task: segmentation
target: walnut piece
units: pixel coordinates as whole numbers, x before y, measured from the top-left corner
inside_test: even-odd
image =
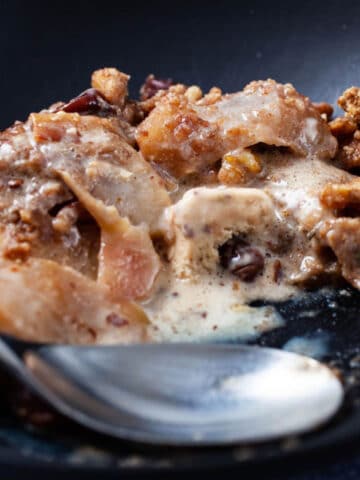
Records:
[[[344,117],[338,117],[330,122],[329,123],[329,127],[332,134],[333,135],[337,138],[339,138],[351,135],[355,132],[356,128],[356,123],[352,120],[350,118]]]
[[[338,100],[338,104],[345,112],[347,117],[352,118],[355,122],[360,123],[360,88],[354,86],[349,88],[340,96]]]
[[[352,207],[356,205],[360,205],[360,179],[356,179],[348,183],[338,184],[333,183],[327,184],[320,194],[320,199],[323,204],[330,208],[337,210],[342,210],[347,207]]]
[[[344,145],[341,149],[338,156],[342,164],[343,168],[350,169],[360,167],[360,139],[356,138],[360,134],[360,130],[356,130],[354,137],[349,143]]]
[[[331,117],[333,113],[333,107],[329,104],[325,102],[313,102],[313,105],[320,114],[325,116],[325,119],[329,120]]]
[[[227,153],[224,155],[221,167],[218,174],[219,182],[226,185],[234,185],[243,183],[248,180],[252,176],[260,172],[262,168],[258,157],[248,149],[239,149]]]

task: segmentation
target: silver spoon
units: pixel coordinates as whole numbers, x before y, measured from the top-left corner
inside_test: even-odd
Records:
[[[296,354],[273,349],[239,345],[201,344],[167,344],[101,347],[41,346],[0,339],[0,362],[23,382],[59,411],[79,423],[96,431],[123,439],[165,445],[213,445],[262,441],[306,431],[322,424],[338,410],[343,398],[343,389],[340,382],[330,369],[316,361]]]

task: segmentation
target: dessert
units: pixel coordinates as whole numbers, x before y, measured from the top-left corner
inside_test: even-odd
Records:
[[[225,94],[217,87],[204,94],[198,86],[187,86],[149,76],[141,90],[141,100],[133,101],[128,96],[129,76],[111,67],[93,72],[91,88],[68,102],[59,102],[0,133],[0,330],[34,341],[92,344],[209,339],[250,334],[276,326],[280,321],[272,309],[250,307],[253,300],[278,300],[288,298],[314,286],[335,285],[343,280],[360,289],[360,181],[357,174],[360,163],[360,89],[351,87],[338,99],[345,116],[331,120],[332,107],[326,103],[314,104],[288,84],[283,85],[272,80],[250,82],[241,92]]]

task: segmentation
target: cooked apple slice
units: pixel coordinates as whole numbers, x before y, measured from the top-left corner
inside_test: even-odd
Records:
[[[128,219],[120,217],[117,209],[113,206],[107,206],[100,200],[95,198],[83,188],[66,172],[59,171],[59,174],[68,187],[72,190],[82,204],[94,218],[101,229],[101,245],[99,255],[98,283],[106,285],[110,289],[111,297],[115,300],[126,298],[131,299],[144,299],[150,292],[161,265],[150,238],[147,227],[142,225],[132,226]]]

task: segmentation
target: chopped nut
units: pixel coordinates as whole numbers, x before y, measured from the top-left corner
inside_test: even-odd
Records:
[[[186,90],[185,95],[190,103],[194,103],[199,100],[202,96],[203,94],[201,89],[197,86],[191,86]]]
[[[29,242],[15,242],[7,245],[5,250],[4,251],[4,257],[10,260],[17,261],[15,260],[25,261],[29,255],[31,250],[31,246]]]
[[[65,102],[59,101],[50,105],[47,110],[52,113],[54,113],[60,111],[65,104]]]
[[[344,208],[356,205],[360,205],[360,180],[357,179],[351,182],[342,184],[327,184],[322,191],[320,195],[320,199],[323,204],[328,207],[333,209],[340,210],[344,209]]]
[[[360,120],[360,87],[352,87],[348,88],[338,100],[338,105],[346,112],[346,116],[349,117],[359,124]]]
[[[313,105],[320,114],[321,115],[325,115],[325,117],[328,121],[330,119],[333,113],[333,107],[329,104],[325,102],[313,102]]]
[[[359,248],[360,242],[360,218],[337,218],[337,219],[324,223],[319,233],[322,239],[322,241],[330,247],[336,255],[343,277],[355,287],[359,289],[360,287],[359,277],[360,273],[360,252]]]
[[[121,106],[124,104],[128,94],[128,90],[127,86],[130,77],[115,68],[103,68],[105,69],[96,70],[92,75],[91,83],[93,88],[100,92],[101,95],[110,103],[114,105]]]
[[[20,214],[18,209],[14,208],[10,210],[9,210],[7,218],[10,224],[11,223],[15,223],[19,222],[20,218]]]
[[[55,230],[60,233],[64,234],[69,232],[71,228],[77,221],[79,217],[79,212],[82,207],[79,202],[72,202],[72,203],[63,207],[58,213],[54,219],[52,219],[52,225]]]
[[[354,133],[356,129],[356,123],[352,120],[349,118],[343,117],[339,117],[329,122],[329,127],[331,132],[334,136],[338,138],[341,137],[348,136]]]
[[[245,182],[245,174],[244,170],[241,166],[231,165],[231,163],[224,161],[218,173],[218,179],[220,183],[227,185],[232,185],[241,184]]]
[[[25,223],[31,224],[33,220],[32,212],[29,210],[24,209],[20,209],[19,214],[20,212],[20,219]]]
[[[348,143],[342,146],[339,152],[338,157],[342,164],[343,168],[351,169],[356,168],[360,166],[360,141],[356,137],[356,133],[359,131],[356,131],[352,140]]]
[[[144,111],[139,103],[131,100],[127,100],[122,110],[121,115],[124,121],[128,123],[133,126],[138,124],[143,120],[145,115],[145,111]]]
[[[64,193],[64,186],[58,181],[51,180],[43,184],[40,188],[40,192],[42,195],[49,196],[53,196],[60,195]]]
[[[222,165],[219,171],[218,176],[219,181],[224,184],[229,185],[244,183],[249,175],[254,175],[260,172],[262,168],[259,160],[257,156],[249,150],[245,149],[246,150],[238,149],[240,150],[235,150],[224,155]]]
[[[199,106],[200,105],[211,105],[217,102],[221,99],[222,95],[222,91],[219,87],[214,87],[209,90],[209,91],[205,96],[198,101]]]

